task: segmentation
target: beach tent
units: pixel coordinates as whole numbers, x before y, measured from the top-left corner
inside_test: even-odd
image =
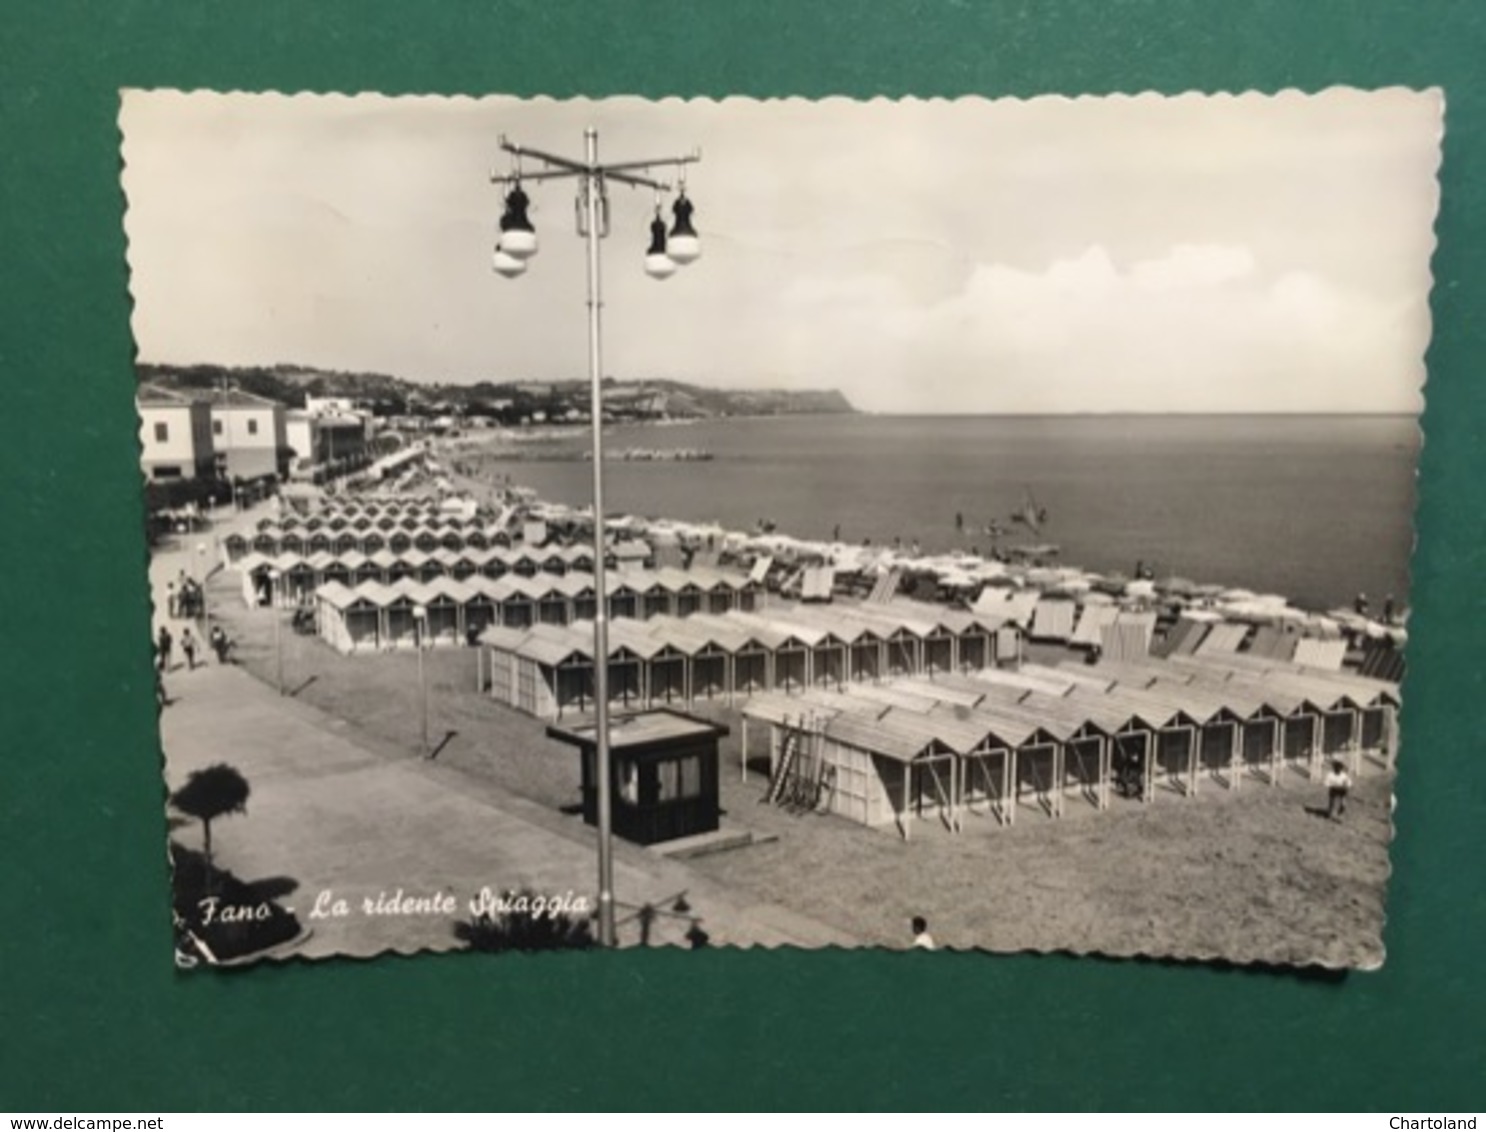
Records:
[[[1249,625],[1230,622],[1220,622],[1212,625],[1195,650],[1195,655],[1208,655],[1237,652],[1241,644],[1249,631]]]
[[[1212,622],[1196,619],[1185,615],[1178,618],[1162,639],[1153,643],[1151,647],[1151,655],[1163,658],[1175,655],[1185,655],[1194,653],[1211,627]]]
[[[1072,600],[1045,597],[1037,602],[1033,610],[1028,636],[1032,640],[1056,642],[1067,642],[1073,634],[1077,607]]]
[[[1401,683],[1405,670],[1404,665],[1403,650],[1390,639],[1369,641],[1364,650],[1364,654],[1358,670],[1360,675]]]
[[[1114,622],[1101,628],[1101,656],[1107,660],[1114,661],[1143,658],[1148,656],[1154,632],[1155,614],[1121,611]]]
[[[1296,665],[1312,668],[1334,671],[1340,670],[1347,650],[1346,642],[1342,640],[1319,640],[1311,638],[1304,638],[1297,641],[1292,660]]]
[[[1118,619],[1119,609],[1107,597],[1104,602],[1084,604],[1080,612],[1077,624],[1069,640],[1070,645],[1083,648],[1102,647],[1102,631],[1105,626],[1113,624]],[[1091,598],[1097,595],[1089,594]]]
[[[1274,625],[1261,625],[1255,632],[1247,650],[1248,655],[1282,661],[1290,661],[1294,656],[1296,646],[1300,638],[1298,632],[1291,628]]]
[[[829,602],[832,598],[835,579],[835,570],[828,566],[808,568],[804,571],[801,588],[801,600],[809,602]]]

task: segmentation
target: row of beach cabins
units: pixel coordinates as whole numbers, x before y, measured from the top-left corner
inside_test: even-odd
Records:
[[[1236,790],[1247,777],[1279,784],[1288,769],[1314,779],[1324,757],[1342,757],[1359,773],[1365,758],[1390,766],[1396,749],[1396,683],[1234,652],[1042,665],[1025,661],[1023,631],[1013,623],[901,600],[881,605],[771,608],[758,612],[611,624],[607,675],[611,706],[617,711],[741,702],[744,775],[750,755],[749,722],[769,728],[770,797],[810,795],[812,806],[870,825],[896,824],[906,833],[909,816],[933,810],[952,828],[977,807],[1009,825],[1020,806],[1034,805],[1056,818],[1070,795],[1104,809],[1117,782],[1147,802],[1164,790],[1194,796],[1205,776]],[[481,634],[478,687],[498,701],[548,721],[592,712],[594,668],[590,624],[517,629],[494,627]]]
[[[437,551],[430,554],[417,550],[401,552],[380,551],[369,556],[354,552],[342,555],[322,551],[310,556],[289,552],[270,557],[253,553],[234,563],[241,579],[245,602],[251,606],[272,603],[289,606],[309,604],[320,587],[334,582],[350,588],[373,582],[392,584],[404,580],[428,582],[443,578],[461,581],[524,579],[537,584],[556,578],[572,577],[577,585],[592,585],[591,552],[579,547],[551,547],[530,551],[519,549],[478,552]],[[628,573],[646,570],[645,559],[638,557],[609,563],[611,571]],[[715,570],[706,578],[721,577]]]
[[[542,557],[533,559],[541,569],[559,549],[569,556],[554,568],[592,569],[592,546],[546,547],[545,527],[539,537],[527,537],[499,528],[436,526],[418,525],[386,531],[328,530],[302,531],[271,524],[251,534],[235,533],[221,539],[223,565],[234,566],[254,554],[264,558],[290,554],[372,555],[381,553],[468,554],[479,567],[491,563],[515,563],[520,555],[533,556],[542,550]],[[654,552],[645,541],[631,539],[612,543],[605,558],[609,563],[654,562]]]
[[[1341,759],[1357,775],[1368,765],[1391,768],[1397,750],[1398,687],[1390,682],[1236,655],[1217,659],[1188,656],[1100,665],[1024,665],[1017,671],[899,680],[882,686],[856,685],[837,692],[761,696],[744,705],[741,757],[745,774],[750,752],[749,723],[767,730],[771,796],[807,796],[814,807],[871,826],[895,826],[906,839],[913,819],[931,815],[958,833],[967,815],[986,815],[1007,826],[1028,810],[1061,819],[1070,800],[1106,811],[1116,790],[1148,803],[1163,795],[1193,798],[1206,783],[1236,791],[1247,782],[1279,786],[1289,774],[1315,782],[1327,760]]]
[[[1022,634],[1015,626],[947,607],[899,600],[825,608],[802,605],[613,621],[609,627],[609,696],[617,708],[692,706],[699,702],[733,702],[771,691],[799,694],[813,688],[842,689],[846,684],[876,682],[913,674],[945,674],[1016,662],[1022,651]],[[541,624],[526,628],[493,625],[482,633],[479,686],[500,701],[539,718],[555,721],[593,711],[593,625],[582,620],[565,625]]]
[[[316,632],[336,650],[347,654],[413,647],[467,644],[490,627],[504,627],[513,631],[587,623],[590,637],[597,604],[593,575],[581,573],[555,575],[454,578],[445,576],[358,580],[353,586],[335,578],[315,580],[312,574],[280,576],[278,583],[288,603],[299,593],[313,594]],[[762,587],[744,577],[714,570],[620,570],[609,576],[605,600],[609,616],[616,621],[753,611],[761,601]],[[420,638],[417,620],[426,618]]]

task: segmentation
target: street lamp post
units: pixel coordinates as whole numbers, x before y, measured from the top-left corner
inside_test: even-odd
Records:
[[[608,689],[608,613],[606,593],[602,423],[602,302],[600,241],[609,228],[607,182],[654,189],[657,199],[650,244],[642,266],[652,278],[663,279],[700,256],[700,243],[691,225],[692,205],[685,194],[685,167],[700,160],[700,152],[685,156],[599,163],[597,129],[585,129],[584,158],[572,159],[514,144],[502,136],[499,145],[517,164],[511,175],[492,175],[492,183],[510,186],[493,261],[494,271],[510,279],[523,274],[537,249],[536,233],[526,215],[528,201],[521,182],[574,178],[579,182],[578,229],[587,242],[587,290],[593,486],[593,526],[595,594],[594,645],[595,739],[598,835],[598,929],[600,945],[611,948],[616,942],[612,849],[612,797]],[[656,168],[675,169],[680,188],[672,208],[675,224],[668,239],[658,198],[673,187],[649,174]],[[524,157],[540,163],[542,168],[524,175],[519,166]]]
[[[276,662],[276,687],[279,695],[284,695],[284,671],[282,637],[282,621],[280,607],[280,588],[281,572],[276,568],[270,568],[268,575],[271,585],[270,593],[271,597],[270,604],[274,622],[274,631]]]
[[[425,639],[428,621],[428,608],[423,604],[414,605],[412,612],[415,624],[415,640],[418,659],[418,673],[421,701],[421,723],[422,753],[426,757],[430,754],[429,733],[429,713],[428,690],[424,657]]]

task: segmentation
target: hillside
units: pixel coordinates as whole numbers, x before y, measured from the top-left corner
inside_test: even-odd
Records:
[[[581,380],[553,382],[481,382],[470,385],[422,384],[383,374],[330,371],[284,365],[268,367],[167,366],[139,365],[137,379],[180,390],[221,388],[225,384],[296,407],[303,405],[306,396],[351,398],[369,406],[379,415],[472,415],[512,422],[541,413],[549,420],[586,412],[589,383]],[[723,390],[668,379],[605,380],[608,410],[616,416],[642,419],[855,412],[843,394],[836,390]]]

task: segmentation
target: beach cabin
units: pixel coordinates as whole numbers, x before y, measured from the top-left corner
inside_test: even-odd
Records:
[[[463,607],[464,638],[471,643],[475,643],[488,627],[498,623],[498,611],[496,602],[481,578],[476,577],[464,583],[466,596]]]
[[[567,625],[571,619],[571,602],[565,592],[555,585],[541,584],[538,588],[542,591],[536,600],[537,616],[539,622],[544,624]]]
[[[375,651],[380,645],[381,610],[379,606],[365,595],[337,583],[329,583],[316,591],[317,612],[316,625],[320,637],[338,651],[347,654],[365,651]]]
[[[271,575],[275,567],[272,559],[255,552],[249,552],[237,564],[241,577],[243,602],[248,608],[255,608],[268,605],[272,602],[274,585]]]
[[[675,589],[679,588],[675,580],[664,575],[656,574],[636,578],[636,585],[640,592],[640,617],[645,620],[654,617],[671,615],[675,610]]]
[[[508,628],[526,628],[536,624],[536,596],[528,579],[511,574],[492,587],[492,591],[497,597],[501,625]]]
[[[597,600],[593,581],[591,576],[580,574],[570,574],[565,580],[568,584],[567,588],[572,604],[572,620],[593,621],[597,611]]]
[[[622,578],[612,579],[606,596],[611,620],[616,619],[637,619],[642,596],[636,586]]]
[[[479,573],[479,566],[469,551],[451,551],[446,549],[438,552],[439,560],[444,563],[447,575],[457,580],[465,580]]]
[[[492,545],[482,552],[477,552],[473,557],[478,566],[481,575],[492,580],[498,580],[509,573],[509,563],[507,557],[507,548],[496,545]]]
[[[611,813],[613,832],[631,842],[646,845],[712,832],[719,828],[721,811],[718,784],[718,747],[729,729],[674,711],[660,710],[624,716],[611,720],[609,733]],[[548,727],[548,736],[578,747],[583,814],[588,825],[598,824],[598,784],[597,741],[592,727],[562,728]]]
[[[541,557],[538,552],[522,548],[517,548],[509,552],[507,556],[510,571],[523,578],[532,578],[541,572]]]
[[[385,572],[377,563],[359,553],[352,553],[343,557],[342,562],[350,572],[350,583],[353,588],[357,588],[367,583],[385,581]]]
[[[222,551],[224,565],[235,564],[251,551],[251,545],[249,539],[240,532],[234,532],[223,537],[220,543]]]
[[[382,640],[384,647],[395,649],[418,647],[419,639],[419,627],[413,610],[418,603],[410,594],[416,591],[413,585],[404,582],[381,588],[382,622]]]

